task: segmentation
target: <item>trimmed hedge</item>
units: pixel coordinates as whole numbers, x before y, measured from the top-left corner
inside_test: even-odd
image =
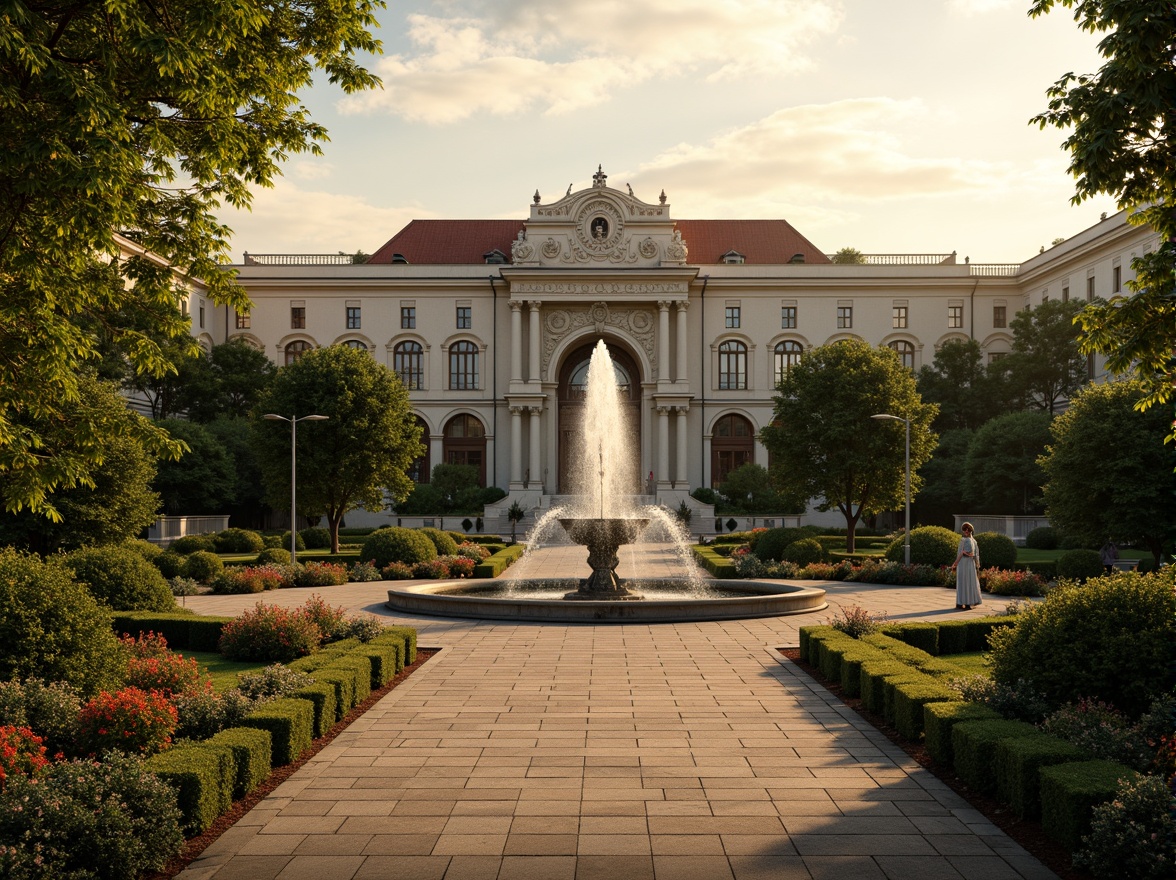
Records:
[[[736,576],[735,566],[730,560],[719,553],[711,546],[695,546],[692,548],[695,561],[710,574],[714,577],[722,579],[730,579]]]
[[[493,578],[499,576],[503,571],[517,560],[525,551],[525,545],[518,544],[508,546],[492,555],[475,566],[473,572],[473,578]]]
[[[1001,801],[1009,805],[1017,816],[1024,819],[1034,819],[1040,816],[1041,804],[1039,772],[1043,767],[1070,762],[1084,761],[1090,754],[1073,744],[1046,734],[1000,740],[996,745],[995,760],[997,794]]]
[[[316,739],[326,734],[333,726],[338,718],[336,690],[332,683],[323,681],[316,682],[291,693],[292,697],[309,701],[314,705],[314,724],[313,735]]]
[[[967,648],[967,652],[985,651],[989,649],[989,637],[993,631],[1016,625],[1017,621],[1016,614],[1006,616],[990,616],[966,621],[967,639]]]
[[[940,654],[939,641],[939,627],[932,623],[905,623],[884,626],[881,631],[931,655],[936,655]]]
[[[222,770],[221,757],[215,749],[209,749],[196,742],[172,748],[151,757],[146,762],[145,767],[174,789],[181,814],[181,826],[186,836],[194,836],[208,829],[222,812]]]
[[[889,677],[910,675],[912,671],[911,667],[893,658],[883,657],[875,659],[866,660],[861,663],[860,680],[861,699],[868,710],[877,715],[884,715],[885,703],[885,680]]]
[[[972,789],[983,794],[994,794],[996,789],[996,747],[1001,740],[1019,737],[1047,736],[1031,724],[1025,722],[1005,720],[982,720],[957,723],[952,730],[952,746],[955,770],[962,780]]]
[[[924,681],[916,681],[895,686],[894,705],[894,724],[900,735],[909,741],[916,743],[924,731],[925,708],[931,704],[956,701],[957,693],[939,680],[926,675]]]
[[[967,632],[968,620],[953,620],[937,624],[939,655],[949,655],[967,652],[968,637]]]
[[[1046,834],[1074,853],[1080,848],[1083,837],[1090,832],[1093,808],[1116,798],[1119,779],[1137,777],[1138,773],[1123,765],[1109,761],[1096,760],[1057,764],[1040,768],[1041,824]]]
[[[404,664],[409,665],[416,662],[417,656],[417,631],[411,627],[394,626],[385,628],[382,634],[371,640],[370,644],[383,644],[399,638],[404,646]]]
[[[282,766],[293,762],[311,745],[314,722],[314,706],[309,700],[287,697],[268,702],[250,712],[241,722],[241,726],[258,728],[270,732],[272,739],[272,761],[274,766]]]
[[[272,768],[272,738],[268,731],[256,728],[235,727],[222,730],[202,744],[228,749],[233,756],[234,764],[232,799],[238,800],[257,788],[268,776]]]
[[[929,702],[923,706],[923,716],[924,740],[928,753],[937,764],[950,767],[953,763],[952,730],[957,723],[972,721],[1000,720],[1002,716],[995,710],[982,704],[956,701]]]
[[[146,612],[117,612],[112,615],[113,631],[119,635],[125,633],[136,636],[150,632],[163,634],[170,648],[207,652],[217,652],[222,628],[234,618],[226,617],[200,616],[190,612],[178,610],[172,613]]]

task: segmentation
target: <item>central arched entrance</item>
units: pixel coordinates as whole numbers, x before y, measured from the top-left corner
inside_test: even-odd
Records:
[[[559,373],[558,396],[558,493],[571,494],[577,490],[572,483],[574,471],[574,457],[577,453],[577,442],[583,411],[589,363],[597,341],[593,339],[574,349],[567,355]],[[631,447],[635,462],[632,473],[640,475],[639,463],[641,446],[641,380],[637,364],[629,353],[614,342],[605,340],[608,345],[622,399],[625,404],[628,428],[632,441]],[[640,478],[631,490],[635,494],[641,494]]]

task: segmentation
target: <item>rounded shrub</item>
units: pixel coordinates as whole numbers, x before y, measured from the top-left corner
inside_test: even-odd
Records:
[[[287,565],[291,563],[291,555],[288,549],[277,547],[272,548],[266,548],[259,552],[256,561],[258,565],[276,564],[277,565]]]
[[[170,549],[151,560],[164,578],[171,578],[184,576],[186,556],[175,552]]]
[[[65,681],[47,682],[39,677],[22,681],[0,682],[0,725],[23,726],[30,728],[41,739],[49,755],[60,753],[72,754],[76,747],[79,714],[82,704],[77,688]]]
[[[178,723],[177,711],[164,694],[156,691],[145,691],[135,687],[126,687],[113,693],[102,691],[83,706],[79,716],[79,746],[85,753],[99,755],[114,751],[147,755],[154,754],[167,746]]]
[[[1078,549],[1068,551],[1062,554],[1057,561],[1057,574],[1059,578],[1064,578],[1082,583],[1091,578],[1097,577],[1105,573],[1100,554],[1093,550]]]
[[[1168,673],[1176,659],[1176,569],[1170,567],[1159,572],[1144,574],[1118,572],[1089,580],[1085,585],[1063,583],[1051,591],[1043,602],[1017,614],[1016,625],[998,630],[990,637],[992,677],[999,683],[1013,685],[1022,679],[1033,689],[1043,694],[1053,707],[1084,698],[1104,701],[1136,719],[1154,699],[1166,692]]]
[[[1068,535],[1064,535],[1059,538],[1058,549],[1064,550],[1087,549],[1092,549],[1086,546],[1086,542],[1080,537]]]
[[[216,539],[213,533],[198,535],[185,535],[173,541],[168,548],[174,552],[185,555],[201,550],[216,552]]]
[[[433,544],[439,556],[449,556],[456,555],[458,544],[450,533],[435,528],[425,527],[418,530],[425,535]]]
[[[206,584],[210,582],[224,570],[223,562],[217,554],[207,551],[198,551],[189,555],[185,563],[184,576]]]
[[[996,568],[1007,570],[1014,568],[1016,562],[1017,550],[1015,543],[1006,535],[996,532],[989,531],[976,534],[974,537],[979,549],[979,557],[982,568]]]
[[[331,535],[329,529],[322,527],[310,527],[299,531],[299,537],[307,549],[330,549],[331,545]]]
[[[412,566],[418,563],[431,561],[438,556],[436,547],[430,539],[419,530],[397,527],[391,527],[375,531],[365,539],[360,552],[360,559],[373,562],[381,569],[394,562],[400,562]]]
[[[89,590],[97,599],[115,610],[169,611],[175,608],[174,596],[160,570],[132,550],[123,546],[106,546],[77,550],[64,557],[64,566],[73,571],[77,580],[87,585]]]
[[[215,537],[215,551],[219,553],[235,554],[254,553],[260,552],[265,546],[264,540],[260,534],[254,531],[237,528],[230,528],[217,533]]]
[[[1028,549],[1049,550],[1058,549],[1060,536],[1055,528],[1048,526],[1043,526],[1031,530],[1026,536],[1024,546]]]
[[[283,547],[281,535],[262,535],[264,548],[281,548]],[[285,547],[289,547],[288,535]]]
[[[322,640],[322,632],[314,622],[300,610],[265,605],[259,602],[253,610],[245,612],[224,625],[219,642],[219,651],[230,660],[272,662],[286,662],[318,650]]]
[[[300,533],[295,535],[295,552],[307,550],[307,546]],[[291,532],[285,531],[281,538],[281,542],[277,545],[283,548],[289,549],[291,545]]]
[[[936,566],[951,565],[955,560],[961,536],[949,529],[937,526],[924,526],[913,529],[910,536],[911,556],[910,563]],[[885,555],[889,561],[904,562],[904,536],[900,535],[887,547]],[[982,565],[989,564],[981,552]]]
[[[775,527],[758,534],[751,546],[754,553],[761,561],[781,561],[784,557],[784,551],[791,544],[803,538],[809,537],[808,533],[800,529],[783,527]]]
[[[146,540],[138,538],[134,538],[124,542],[127,547],[140,554],[145,559],[152,562],[164,553],[163,548]]]
[[[790,544],[783,550],[783,559],[800,566],[806,566],[811,564],[825,561],[826,554],[820,542],[814,538],[803,538]]]

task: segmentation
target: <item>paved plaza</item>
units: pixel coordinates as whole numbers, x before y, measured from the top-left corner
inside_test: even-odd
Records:
[[[856,714],[779,654],[777,648],[797,645],[799,626],[826,622],[838,606],[858,605],[896,620],[940,620],[985,614],[1007,604],[995,596],[972,612],[956,612],[952,590],[829,583],[827,611],[782,618],[690,624],[539,624],[396,616],[384,608],[386,582],[251,595],[189,597],[186,606],[204,614],[235,614],[259,601],[296,607],[316,592],[333,604],[419,629],[419,646],[442,649],[277,788],[179,875],[182,880],[597,880],[783,880],[885,878],[904,880],[997,880],[1056,876]],[[524,576],[577,576],[584,571],[584,548],[560,548],[538,553]],[[669,561],[665,548],[623,549],[620,575],[652,574]]]

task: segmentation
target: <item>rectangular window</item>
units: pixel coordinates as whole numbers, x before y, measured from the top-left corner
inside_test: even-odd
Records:
[[[797,306],[785,306],[781,308],[781,329],[797,329]]]
[[[892,306],[892,329],[908,329],[908,306]]]
[[[995,305],[993,308],[993,328],[1007,328],[1007,314],[1005,305]]]
[[[1088,302],[1093,301],[1096,295],[1095,282],[1095,277],[1092,275],[1087,278],[1087,284],[1086,297]]]
[[[1066,286],[1062,288],[1062,302],[1068,302],[1070,297],[1070,287]]]
[[[235,325],[238,330],[251,328],[251,316],[249,312],[242,313],[238,312],[236,315]]]
[[[719,345],[719,390],[745,390],[747,386],[747,348],[743,343],[736,341],[730,341]]]
[[[449,378],[449,389],[454,390],[475,390],[479,387],[478,348],[474,343],[467,341],[458,341],[449,348],[450,373]]]
[[[1122,275],[1121,274],[1121,266],[1114,266],[1112,272],[1112,293],[1117,293],[1121,292]]]
[[[741,308],[737,306],[727,306],[725,309],[725,327],[728,329],[739,329],[741,326]]]
[[[853,327],[853,306],[837,306],[837,329],[849,329]]]
[[[205,326],[205,306],[202,300],[199,305],[199,326],[202,330]]]
[[[400,311],[401,315],[400,324],[401,322],[401,329],[416,329],[416,311],[415,307],[406,307],[402,306]]]
[[[456,309],[456,329],[472,329],[472,307],[466,306],[458,306]]]
[[[291,306],[291,329],[305,329],[306,325],[306,310],[304,306]]]
[[[996,364],[1000,360],[1005,357],[1007,353],[1003,352],[993,352],[989,354],[989,364]]]
[[[346,306],[346,329],[353,330],[361,329],[361,308],[357,306]]]
[[[948,312],[948,328],[958,329],[963,327],[963,305],[949,305]]]

